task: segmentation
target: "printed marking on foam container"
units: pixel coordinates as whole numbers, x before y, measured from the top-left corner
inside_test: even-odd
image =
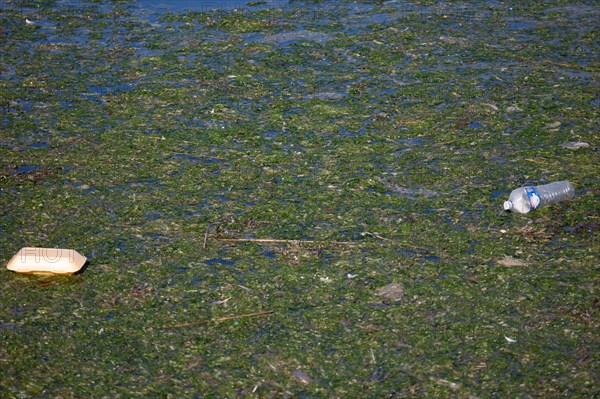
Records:
[[[29,247],[31,248],[25,248],[21,251],[20,258],[21,263],[25,263],[33,261],[35,263],[47,262],[50,263],[56,263],[63,259],[68,259],[69,262],[74,262],[75,256],[75,251],[68,249],[40,248]]]

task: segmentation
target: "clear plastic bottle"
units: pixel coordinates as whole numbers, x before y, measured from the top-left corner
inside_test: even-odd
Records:
[[[553,203],[564,200],[573,198],[575,194],[574,189],[570,182],[566,181],[560,181],[544,185],[536,186],[528,186],[519,188],[512,191],[508,200],[504,202],[504,210],[522,213],[527,213],[531,210]]]

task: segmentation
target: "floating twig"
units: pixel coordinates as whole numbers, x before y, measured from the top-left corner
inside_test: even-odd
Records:
[[[218,322],[231,320],[235,319],[244,318],[255,317],[274,313],[273,309],[272,310],[264,311],[252,313],[236,315],[220,317],[215,319],[210,320],[206,320],[199,322],[188,323],[184,323],[168,326],[163,326],[163,328],[172,328],[191,327],[199,325],[206,324],[212,322]]]
[[[203,245],[203,249],[207,248],[206,247],[207,241],[208,240],[209,230],[211,225],[209,224],[206,229],[204,237]]]
[[[242,318],[254,317],[259,316],[266,315],[274,313],[274,311],[272,310],[267,310],[269,311],[264,311],[246,314],[236,315],[230,316],[226,316],[215,319],[215,321],[224,321]]]
[[[347,245],[345,246],[373,245],[373,242],[361,241],[329,241],[307,240],[272,239],[264,238],[214,238],[217,240],[227,242],[243,242],[263,244],[278,244],[299,245],[303,244],[310,245]],[[424,247],[397,240],[384,237],[376,233],[365,232],[363,235],[379,239],[379,244],[391,245],[389,244],[397,244],[415,249],[426,249]]]
[[[370,236],[379,239],[383,241],[393,241],[388,238],[384,237],[379,234],[375,232],[364,232],[360,234],[364,236]]]
[[[241,242],[264,243],[266,244],[271,243],[296,244],[312,244],[323,245],[327,244],[346,245],[358,245],[358,242],[350,241],[328,241],[306,240],[299,240],[279,239],[257,238],[217,238],[217,240],[228,242]]]
[[[537,160],[537,159],[526,158],[525,161],[532,163],[539,164],[545,163],[546,161]]]

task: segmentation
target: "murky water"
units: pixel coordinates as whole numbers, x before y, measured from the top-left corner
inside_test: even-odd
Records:
[[[300,1],[1,1],[0,7],[0,260],[6,261],[22,246],[74,247],[90,259],[81,275],[56,279],[4,273],[0,279],[0,397],[163,397],[352,397],[366,393],[379,397],[593,396],[596,319],[598,207],[597,150],[598,71],[597,38],[598,5],[587,2],[565,5],[560,2]],[[525,216],[501,213],[503,200],[516,185],[567,179],[575,183],[577,198]]]

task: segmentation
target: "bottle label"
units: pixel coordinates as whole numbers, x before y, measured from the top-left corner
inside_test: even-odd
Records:
[[[537,208],[540,204],[541,200],[539,195],[535,188],[533,187],[525,187],[525,188],[531,207],[532,210]]]

